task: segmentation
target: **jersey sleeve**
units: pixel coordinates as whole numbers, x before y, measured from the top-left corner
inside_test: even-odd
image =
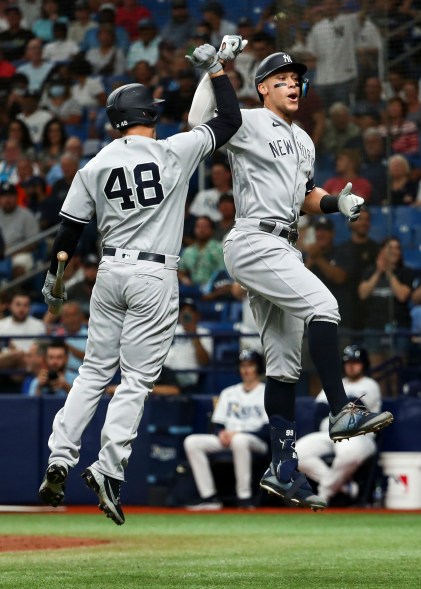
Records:
[[[178,159],[186,179],[188,180],[191,176],[200,162],[214,151],[216,146],[216,142],[214,134],[211,128],[203,124],[186,133],[179,133],[167,139],[172,151]]]
[[[95,203],[85,184],[81,169],[79,170],[76,175],[71,185],[60,212],[60,216],[71,221],[84,224],[88,224],[95,211]]]

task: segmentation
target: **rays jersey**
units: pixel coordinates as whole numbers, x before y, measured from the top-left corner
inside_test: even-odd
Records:
[[[65,200],[60,215],[64,218],[81,223],[88,223],[96,211],[98,229],[102,239],[102,246],[117,247],[173,255],[178,255],[182,240],[184,212],[189,180],[200,161],[215,149],[215,137],[212,129],[206,125],[202,125],[187,133],[181,133],[162,141],[135,135],[117,139],[104,148],[77,173]]]
[[[242,382],[225,389],[221,392],[215,409],[212,416],[211,422],[224,425],[225,429],[229,431],[242,432],[254,432],[260,430],[268,421],[264,406],[264,391],[265,387],[263,383],[259,383],[255,388],[248,392],[245,391]]]

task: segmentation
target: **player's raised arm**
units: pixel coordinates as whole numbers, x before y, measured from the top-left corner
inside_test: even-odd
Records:
[[[217,53],[214,47],[208,44],[204,44],[194,50],[192,56],[185,56],[194,66],[207,71],[216,101],[216,106],[218,113],[217,117],[213,118],[205,123],[211,128],[215,137],[215,150],[223,145],[232,137],[242,124],[242,119],[237,97],[229,79],[225,74]]]
[[[211,80],[212,75],[208,76],[204,75],[201,80],[194,95],[188,118],[189,125],[192,128],[212,119],[216,114],[217,104]],[[226,35],[223,39],[219,50],[217,54],[218,61],[222,63],[219,75],[223,74],[222,66],[225,62],[234,60],[240,52],[244,49],[248,42],[238,35]]]

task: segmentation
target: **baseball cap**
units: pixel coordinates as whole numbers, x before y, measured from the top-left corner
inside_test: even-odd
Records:
[[[16,195],[17,193],[16,187],[12,184],[7,182],[4,182],[0,184],[0,196],[5,195],[13,194]]]
[[[31,177],[25,181],[22,182],[22,187],[25,188],[37,186],[41,186],[45,191],[46,187],[46,183],[45,179],[41,176],[36,176],[36,175]]]
[[[324,229],[330,231],[334,231],[334,226],[333,222],[329,219],[325,217],[320,217],[316,222],[314,226],[316,230],[319,229]]]

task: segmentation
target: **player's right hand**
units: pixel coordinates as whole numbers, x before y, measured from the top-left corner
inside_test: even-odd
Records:
[[[45,303],[50,307],[60,308],[63,302],[67,300],[67,294],[63,286],[63,298],[58,298],[52,295],[52,289],[54,285],[56,278],[57,277],[48,271],[46,277],[42,291],[44,298]]]
[[[248,43],[248,40],[243,40],[241,35],[225,35],[222,40],[221,45],[218,51],[218,58],[223,61],[230,61],[235,60],[238,55],[242,52]]]
[[[222,70],[222,66],[218,59],[217,55],[216,50],[211,44],[205,44],[200,46],[195,49],[191,56],[187,55],[185,56],[188,61],[194,66],[206,70],[209,74],[214,74],[221,70]]]

